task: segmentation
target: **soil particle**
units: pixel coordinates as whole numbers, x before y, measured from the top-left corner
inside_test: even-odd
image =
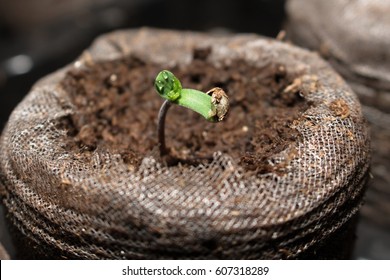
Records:
[[[168,113],[166,121],[166,141],[170,156],[180,162],[196,164],[207,158],[211,158],[214,152],[221,151],[229,154],[247,170],[262,173],[273,171],[268,161],[269,157],[286,149],[293,142],[299,138],[299,133],[290,126],[310,105],[304,98],[300,90],[299,77],[289,72],[284,65],[271,64],[264,68],[257,68],[237,59],[227,66],[216,67],[206,60],[212,49],[194,50],[193,63],[169,69],[181,80],[183,87],[197,89],[206,92],[214,87],[223,88],[229,97],[230,109],[227,117],[221,123],[209,123],[199,115],[187,109],[173,105]],[[98,149],[120,154],[125,162],[137,167],[144,156],[158,146],[156,121],[159,109],[163,101],[154,90],[153,83],[158,72],[162,70],[161,66],[146,63],[136,57],[129,57],[120,60],[98,63],[88,69],[73,69],[68,72],[61,85],[69,94],[76,110],[66,123],[69,139],[67,149],[77,149],[78,153],[86,150],[91,151]]]
[[[347,104],[344,100],[340,99],[337,99],[331,102],[329,107],[332,112],[337,116],[342,118],[343,119],[347,118],[349,116],[350,112],[349,108]]]

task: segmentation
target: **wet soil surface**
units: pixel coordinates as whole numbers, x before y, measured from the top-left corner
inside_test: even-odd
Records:
[[[299,138],[299,133],[291,127],[292,122],[297,119],[310,105],[300,94],[298,89],[286,90],[296,77],[282,65],[270,64],[262,68],[250,66],[245,61],[235,60],[228,66],[214,67],[207,59],[210,51],[194,50],[193,61],[188,65],[169,69],[181,80],[183,87],[201,90],[205,92],[216,86],[224,89],[230,98],[230,110],[225,120],[219,123],[210,123],[194,112],[178,106],[172,106],[167,115],[166,124],[166,143],[169,150],[169,162],[173,164],[178,162],[196,164],[211,158],[214,152],[221,151],[229,154],[248,171],[263,173],[273,171],[268,162],[269,157],[284,150],[293,142]],[[74,69],[67,73],[62,85],[69,94],[76,111],[66,121],[66,128],[70,139],[68,148],[88,153],[97,149],[109,150],[121,154],[124,162],[138,167],[142,158],[158,146],[157,135],[157,115],[163,101],[154,90],[153,82],[158,72],[162,70],[161,66],[146,63],[136,57],[129,57],[121,60],[99,63],[87,69]]]

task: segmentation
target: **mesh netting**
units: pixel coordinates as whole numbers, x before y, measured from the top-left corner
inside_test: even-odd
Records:
[[[368,165],[369,143],[367,130],[357,98],[339,76],[316,55],[283,43],[250,35],[239,35],[227,37],[213,37],[203,34],[142,29],[133,31],[120,31],[101,37],[73,64],[39,81],[12,114],[1,138],[1,182],[6,191],[4,199],[9,219],[29,256],[64,258],[107,259],[126,258],[288,258],[313,257],[308,254],[346,226],[360,206]],[[270,165],[284,164],[282,170],[259,173],[247,172],[239,162],[227,152],[215,151],[210,162],[167,166],[154,151],[147,152],[137,168],[130,167],[119,154],[109,150],[99,149],[86,153],[68,148],[69,134],[60,124],[65,118],[77,113],[70,97],[71,89],[62,87],[61,83],[69,70],[77,68],[92,69],[103,61],[120,59],[131,55],[164,68],[191,64],[194,47],[212,48],[208,61],[217,67],[239,58],[251,66],[261,68],[270,63],[280,63],[296,77],[292,86],[312,105],[290,124],[301,136],[282,150],[266,158]],[[335,256],[340,248],[333,248]]]
[[[287,27],[289,36],[294,43],[316,50],[331,63],[334,68],[345,78],[353,90],[359,97],[363,105],[364,114],[371,125],[372,145],[372,171],[373,177],[370,182],[365,205],[362,212],[367,218],[385,228],[390,229],[390,210],[387,205],[390,198],[390,106],[390,60],[389,56],[390,44],[390,1],[372,0],[357,1],[345,0],[320,1],[290,0],[287,6],[287,11],[289,22]]]

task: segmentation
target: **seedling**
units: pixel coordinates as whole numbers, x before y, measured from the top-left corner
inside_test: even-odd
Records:
[[[158,138],[160,146],[160,152],[161,156],[167,154],[167,151],[165,143],[165,120],[167,112],[171,105],[172,104],[176,104],[190,109],[200,114],[208,121],[213,122],[218,122],[224,120],[229,108],[229,101],[227,95],[221,88],[217,87],[214,88],[205,93],[197,90],[182,88],[181,82],[170,71],[164,70],[157,75],[155,82],[155,86],[156,90],[160,96],[166,99],[160,109],[158,119]]]

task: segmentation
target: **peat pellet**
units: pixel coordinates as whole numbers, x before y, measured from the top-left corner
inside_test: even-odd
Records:
[[[112,33],[102,36],[72,64],[40,80],[12,114],[3,133],[0,144],[0,159],[1,185],[6,194],[3,200],[23,258],[114,259],[276,259],[347,258],[352,247],[355,217],[362,201],[369,164],[369,135],[357,97],[329,65],[316,55],[294,46],[254,35],[213,36],[201,33],[160,30],[143,28]],[[169,159],[159,157],[156,127],[157,115],[162,101],[153,88],[154,77],[163,69],[171,70],[182,81],[183,87],[195,88],[205,92],[214,87],[222,87],[229,96],[230,110],[225,120],[212,125],[193,112],[173,106],[166,117],[166,142],[169,152]]]

